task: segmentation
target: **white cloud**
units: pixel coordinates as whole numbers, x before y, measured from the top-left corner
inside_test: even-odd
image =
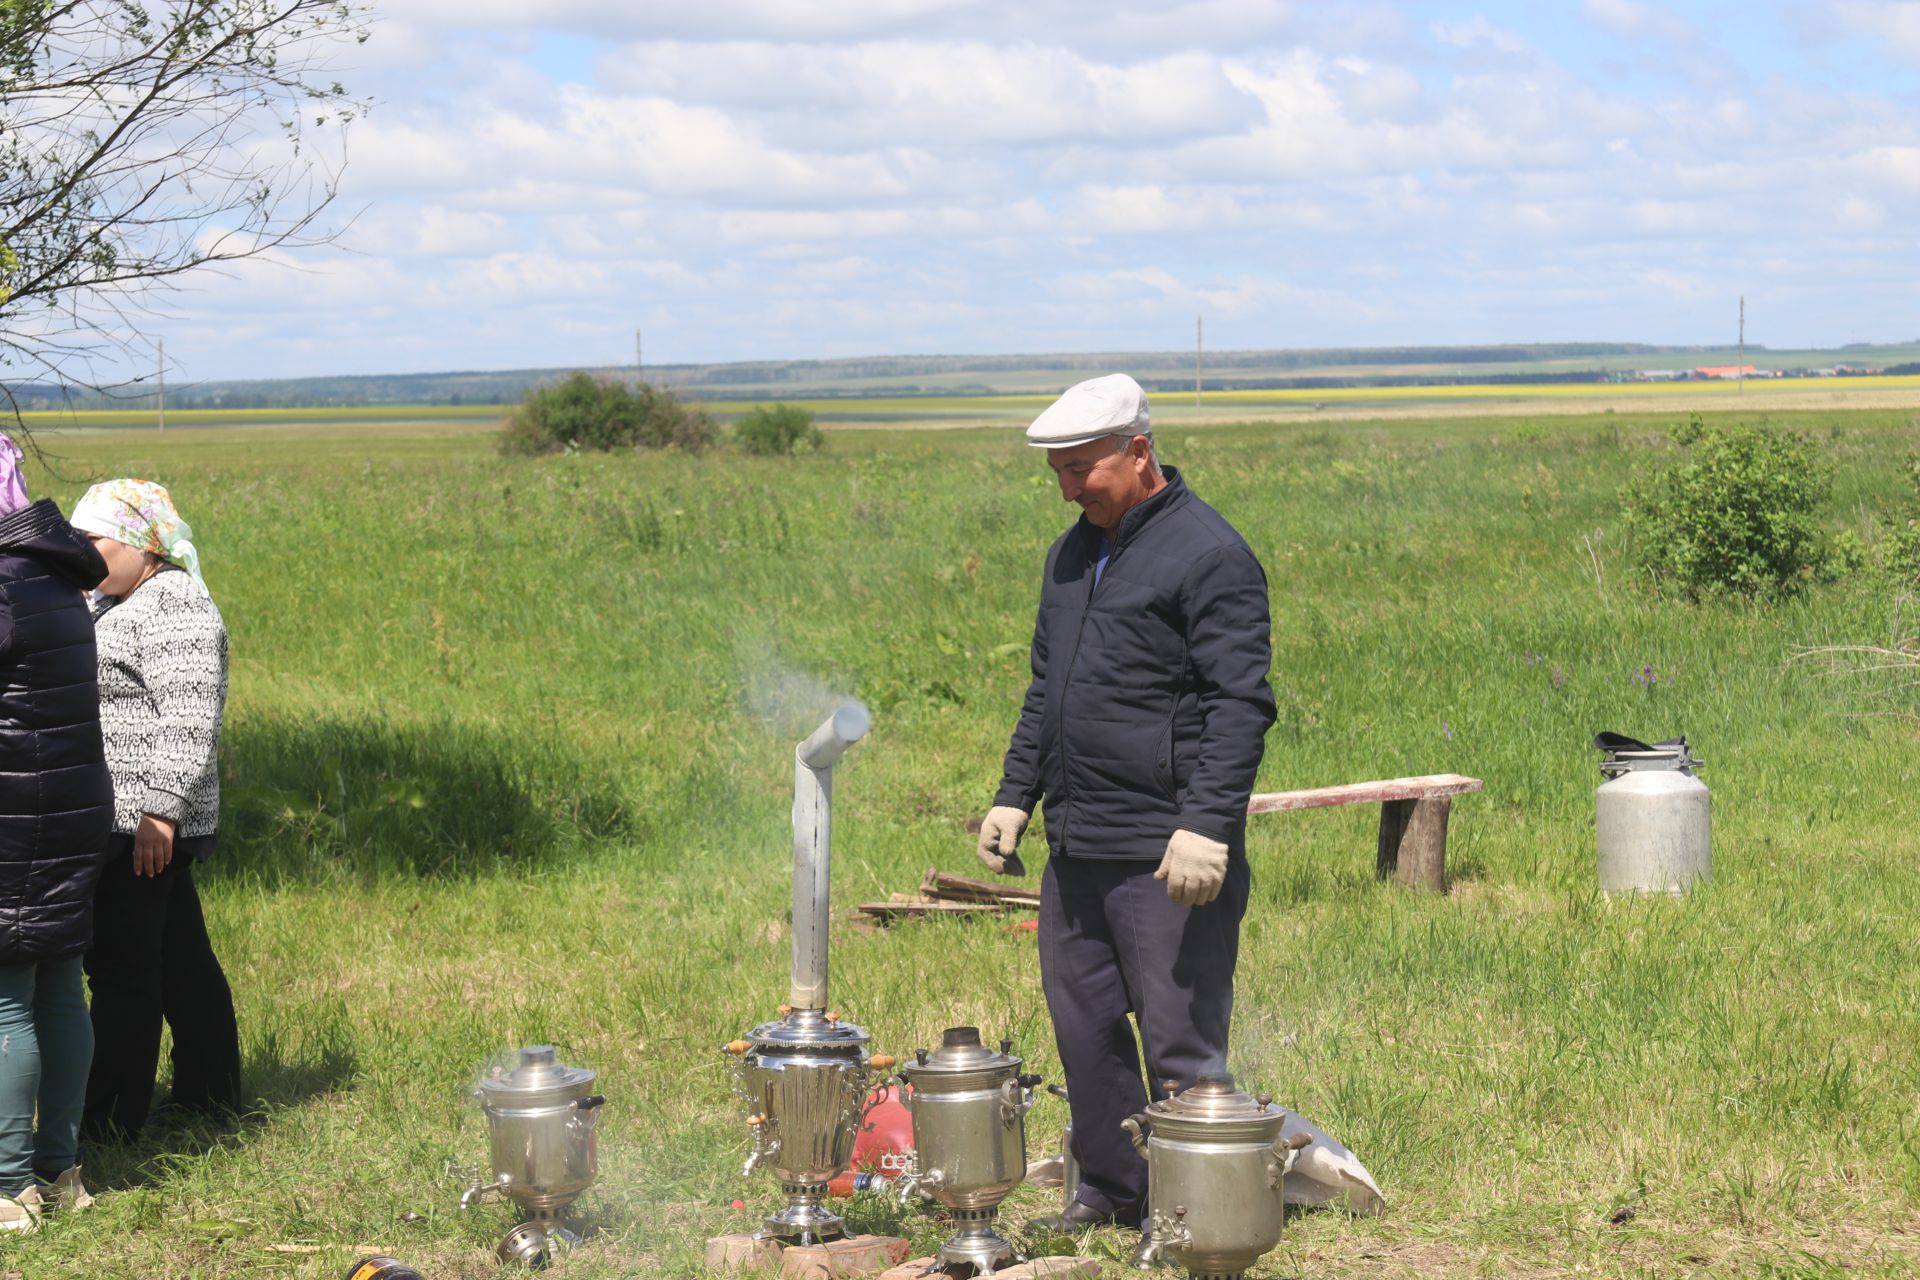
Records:
[[[345,234],[345,245],[358,252],[381,256],[468,257],[493,254],[511,248],[517,238],[507,219],[495,213],[457,209],[437,204],[415,206],[393,203],[378,205],[353,223]]]
[[[1122,66],[1098,63],[1062,48],[1005,48],[974,41],[954,44],[913,41],[836,46],[759,43],[695,44],[668,42],[630,46],[604,60],[603,76],[611,87],[631,93],[752,112],[767,129],[823,148],[887,144],[1028,144],[1094,137],[1136,145],[1241,127],[1258,119],[1259,105],[1229,81],[1216,59],[1192,52]]]
[[[1874,37],[1884,42],[1892,52],[1904,58],[1920,60],[1920,0],[1830,0],[1829,10],[1840,23],[1856,32]]]
[[[506,252],[476,261],[458,263],[426,285],[422,300],[429,306],[487,307],[594,297],[608,293],[612,283],[610,274],[604,266],[540,252]]]
[[[1909,191],[1920,192],[1920,145],[1875,147],[1853,158],[1848,167],[1857,178],[1872,184],[1903,188]]]
[[[1583,14],[1592,21],[1627,37],[1691,43],[1697,34],[1692,24],[1670,10],[1635,0],[1582,0],[1581,7]]]
[[[1439,21],[1432,24],[1431,29],[1434,35],[1441,43],[1463,49],[1488,49],[1500,54],[1531,58],[1535,52],[1533,45],[1521,35],[1509,29],[1493,24],[1483,16],[1476,15],[1466,21],[1458,22]]]

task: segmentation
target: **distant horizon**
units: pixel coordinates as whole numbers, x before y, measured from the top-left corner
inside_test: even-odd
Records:
[[[1179,357],[1191,360],[1192,348],[1102,348],[1031,350],[970,350],[875,352],[835,355],[773,355],[727,359],[648,362],[639,369],[692,370],[767,365],[825,365],[874,361],[950,360],[954,359],[1005,360],[1093,357]],[[1404,352],[1525,350],[1546,347],[1586,347],[1643,350],[1650,354],[1735,351],[1738,342],[1654,343],[1621,339],[1569,339],[1558,341],[1520,341],[1468,343],[1439,342],[1202,348],[1203,364],[1206,356],[1307,355],[1323,352]],[[604,371],[636,368],[631,362],[561,363],[377,370],[369,372],[317,372],[255,377],[224,377],[182,380],[178,387],[319,380],[547,374],[569,370]],[[1747,353],[1814,354],[1920,346],[1920,336],[1905,339],[1863,340],[1832,346],[1803,346],[1745,343]]]

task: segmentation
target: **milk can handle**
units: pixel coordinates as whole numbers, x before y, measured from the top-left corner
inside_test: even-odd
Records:
[[[1151,1122],[1149,1116],[1143,1112],[1124,1120],[1121,1127],[1127,1132],[1135,1149],[1144,1160],[1150,1160],[1148,1137]]]

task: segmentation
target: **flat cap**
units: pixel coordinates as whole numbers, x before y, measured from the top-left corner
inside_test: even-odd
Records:
[[[1074,447],[1108,435],[1142,435],[1150,432],[1146,393],[1134,379],[1120,372],[1084,381],[1071,387],[1033,421],[1026,432],[1029,446],[1052,449]]]

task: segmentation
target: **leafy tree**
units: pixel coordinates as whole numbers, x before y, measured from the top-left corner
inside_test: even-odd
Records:
[[[710,416],[684,406],[668,392],[645,383],[631,389],[622,381],[597,379],[580,370],[559,381],[530,388],[506,423],[499,445],[504,453],[546,453],[564,450],[599,450],[677,447],[696,454],[711,444],[716,431]]]
[[[799,448],[816,449],[822,444],[822,434],[816,425],[812,412],[801,407],[782,403],[769,406],[757,406],[741,417],[735,426],[735,436],[748,453],[767,456],[792,456]]]
[[[316,137],[338,137],[361,109],[323,70],[328,47],[367,38],[357,0],[0,0],[0,363],[54,384],[97,388],[133,352],[152,292],[197,269],[323,241],[328,233],[319,221],[335,195],[336,147],[322,160],[311,145]]]
[[[1819,458],[1814,443],[1796,433],[1749,425],[1705,425],[1696,417],[1670,434],[1684,452],[1683,459],[1661,469],[1643,471],[1621,491],[1626,523],[1634,538],[1641,567],[1659,587],[1693,599],[1724,591],[1759,599],[1791,594],[1817,574],[1828,561],[1815,516],[1830,490],[1831,468]]]

